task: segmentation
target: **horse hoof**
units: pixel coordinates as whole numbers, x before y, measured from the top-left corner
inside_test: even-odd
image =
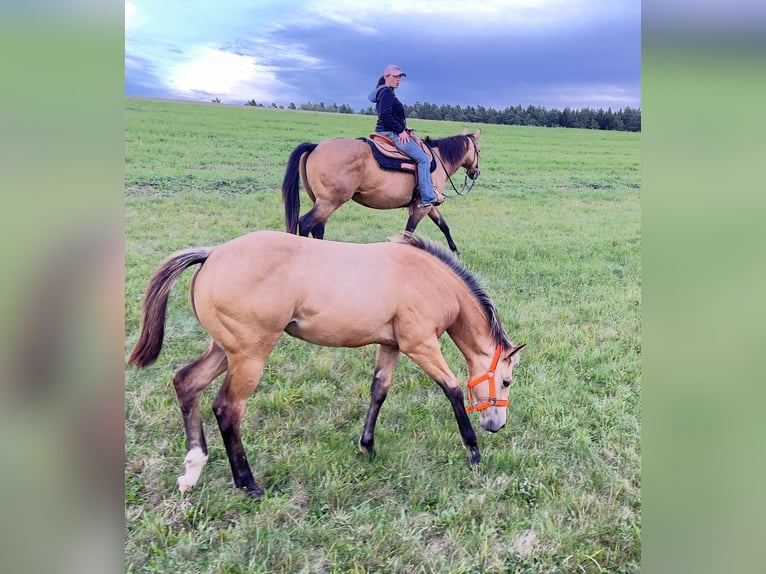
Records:
[[[358,447],[361,454],[368,458],[373,458],[376,454],[373,444],[365,445],[359,443]]]
[[[470,448],[469,464],[474,465],[478,465],[481,460],[481,456],[478,447],[475,446]]]
[[[181,494],[188,492],[196,485],[196,481],[192,481],[188,480],[186,476],[181,476],[177,478],[177,486]]]
[[[184,460],[185,474],[177,478],[177,485],[180,492],[184,493],[192,489],[196,484],[204,467],[208,461],[208,457],[201,448],[195,447],[188,452]]]
[[[264,491],[255,485],[255,488],[245,488],[243,489],[248,497],[255,500],[262,501],[264,497]]]

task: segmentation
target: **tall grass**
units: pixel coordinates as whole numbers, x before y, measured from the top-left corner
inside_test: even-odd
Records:
[[[202,397],[211,459],[194,491],[181,496],[175,486],[185,452],[183,425],[169,377],[205,349],[207,338],[194,319],[188,303],[188,272],[171,293],[164,350],[156,364],[144,370],[126,369],[126,571],[137,572],[638,572],[640,559],[640,185],[638,133],[481,125],[481,175],[471,195],[449,199],[442,208],[467,266],[481,277],[512,339],[528,343],[516,372],[507,427],[497,434],[479,433],[482,464],[469,468],[450,407],[439,388],[406,358],[399,359],[391,392],[381,412],[376,439],[377,457],[367,460],[355,450],[368,401],[375,349],[324,349],[284,336],[273,353],[244,419],[243,436],[256,478],[266,491],[264,502],[253,502],[234,489],[227,458],[210,407],[219,384],[214,383]],[[375,118],[229,106],[126,99],[126,354],[138,336],[141,297],[150,273],[171,251],[197,245],[214,245],[255,229],[284,229],[280,187],[288,153],[300,142],[369,134]],[[406,211],[374,211],[351,203],[340,208],[327,223],[326,239],[359,242],[383,241],[404,229]],[[420,136],[444,137],[462,132],[462,123],[411,120]],[[467,375],[461,355],[445,335],[443,353],[459,378]],[[416,231],[443,243],[440,231],[425,219]]]

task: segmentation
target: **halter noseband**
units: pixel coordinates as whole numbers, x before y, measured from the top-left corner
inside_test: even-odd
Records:
[[[467,413],[474,411],[480,411],[493,406],[509,406],[509,400],[496,399],[495,372],[502,350],[501,346],[498,345],[491,364],[488,371],[484,374],[472,380],[467,383],[469,394],[469,406],[465,408]],[[481,403],[474,402],[471,389],[485,380],[489,381],[489,399]]]

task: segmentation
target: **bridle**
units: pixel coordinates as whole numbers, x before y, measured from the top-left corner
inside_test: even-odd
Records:
[[[493,358],[491,365],[486,373],[472,380],[468,381],[469,405],[466,409],[467,414],[473,411],[480,411],[495,406],[508,406],[510,401],[496,398],[495,373],[502,351],[502,347],[498,345]],[[489,381],[489,399],[482,403],[478,403],[473,400],[472,391],[471,389],[485,380]]]
[[[460,190],[457,189],[440,156],[437,156],[444,170],[448,180],[454,191],[458,196],[464,196],[471,192],[475,183],[479,176],[479,161],[480,155],[477,143],[475,137],[472,135],[466,135],[473,144],[476,157],[476,170],[474,176],[470,178],[471,180],[470,186],[468,186],[468,182],[469,176],[467,170],[464,176],[464,181]]]

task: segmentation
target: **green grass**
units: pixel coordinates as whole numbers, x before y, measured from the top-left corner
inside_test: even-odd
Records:
[[[376,435],[377,458],[367,460],[355,449],[368,403],[375,349],[322,349],[284,336],[273,353],[244,419],[243,436],[255,477],[267,492],[264,502],[253,502],[234,489],[228,463],[210,406],[219,386],[215,382],[202,397],[210,460],[194,490],[182,496],[174,486],[186,452],[183,425],[169,377],[205,349],[207,338],[194,319],[188,303],[188,272],[171,293],[164,350],[156,364],[144,370],[126,369],[126,571],[133,572],[638,572],[641,554],[640,443],[640,134],[481,124],[481,176],[469,196],[448,200],[442,208],[466,264],[482,278],[513,341],[528,343],[515,376],[507,427],[497,434],[478,433],[483,459],[478,469],[469,467],[449,404],[439,389],[406,357],[399,359],[390,396],[382,409]],[[255,229],[284,229],[280,185],[289,152],[300,142],[369,134],[375,118],[228,106],[126,99],[126,354],[137,338],[142,294],[152,270],[173,250],[199,245],[214,245]],[[376,211],[347,203],[328,220],[326,239],[360,242],[382,241],[404,230],[405,211]],[[463,124],[412,120],[420,136],[444,137],[462,132]],[[446,335],[442,349],[455,374],[466,380],[463,358]],[[439,230],[425,219],[416,231],[444,244]]]

